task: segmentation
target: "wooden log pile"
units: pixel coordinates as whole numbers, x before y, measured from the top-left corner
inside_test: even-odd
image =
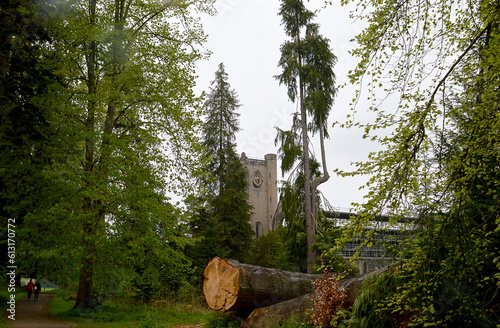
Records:
[[[284,271],[245,264],[232,260],[228,260],[215,257],[208,264],[204,272],[204,278],[203,290],[208,305],[211,309],[219,311],[236,311],[241,318],[241,327],[263,328],[271,326],[271,322],[278,324],[290,318],[300,321],[306,321],[306,310],[311,308],[311,300],[314,290],[312,283],[321,276],[316,275]],[[364,280],[370,274],[355,278],[339,280],[339,289],[347,289],[347,306],[352,306],[357,295],[361,289]],[[382,272],[384,270],[378,270],[373,274]]]

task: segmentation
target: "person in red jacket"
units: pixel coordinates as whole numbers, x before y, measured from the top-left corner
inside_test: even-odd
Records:
[[[28,301],[30,301],[31,300],[31,296],[33,291],[33,288],[35,285],[32,280],[31,278],[29,282],[26,286],[26,289],[28,293]]]

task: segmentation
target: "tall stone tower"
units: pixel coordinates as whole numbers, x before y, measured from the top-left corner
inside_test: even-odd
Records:
[[[277,158],[276,154],[266,154],[264,160],[247,158],[245,153],[241,154],[241,162],[246,169],[248,186],[249,201],[253,208],[253,214],[251,219],[251,223],[253,227],[257,237],[265,234],[272,229],[273,216],[274,216],[278,203],[277,180]]]

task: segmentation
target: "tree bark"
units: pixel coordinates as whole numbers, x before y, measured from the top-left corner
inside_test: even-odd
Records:
[[[94,188],[90,178],[94,172],[95,134],[95,118],[97,106],[96,96],[97,92],[97,44],[95,40],[91,40],[85,46],[85,58],[87,66],[87,88],[88,95],[87,116],[85,122],[86,135],[85,140],[85,161],[83,167],[84,176],[86,177],[87,188]],[[82,253],[81,266],[78,290],[75,303],[74,308],[91,306],[91,298],[94,275],[95,259],[95,246],[93,238],[94,237],[97,218],[94,211],[95,204],[91,197],[84,197],[84,202],[83,209],[87,216],[82,226],[85,236],[82,241],[83,246],[85,251]],[[96,0],[89,0],[89,22],[91,26],[96,26]]]
[[[313,290],[312,282],[321,276],[319,275],[291,272],[239,263],[238,261],[221,259],[216,257],[210,261],[205,269],[203,289],[206,300],[209,307],[214,310],[223,311],[232,311],[244,308],[257,308],[282,302],[312,292]]]
[[[299,297],[276,304],[265,307],[255,309],[247,318],[242,321],[241,327],[248,328],[263,328],[275,326],[281,326],[286,321],[292,319],[301,322],[307,322],[307,312],[312,308],[314,293],[310,293]],[[339,290],[346,289],[347,295],[345,306],[347,308],[353,306],[354,302],[362,287],[363,281],[370,276],[380,274],[386,271],[388,267],[386,267],[359,277],[347,279],[343,279],[339,281]]]
[[[280,327],[286,321],[292,319],[298,322],[307,322],[307,311],[312,307],[312,302],[310,298],[312,294],[307,294],[296,298],[283,302],[269,306],[255,309],[246,319],[242,321],[240,327],[247,328],[255,328]]]
[[[324,142],[324,130],[323,121],[320,115],[319,122],[320,142],[322,159],[323,171],[323,176],[318,177],[314,179],[311,183],[312,210],[314,221],[318,220],[317,219],[316,200],[316,191],[318,186],[323,183],[329,180],[329,173],[327,168],[326,159],[326,152]]]
[[[314,234],[315,230],[314,223],[314,219],[312,211],[311,196],[311,176],[309,158],[309,144],[307,120],[307,110],[305,104],[305,88],[302,76],[302,69],[303,69],[301,52],[299,51],[298,55],[299,67],[299,98],[301,118],[302,139],[303,153],[304,177],[304,200],[305,198],[304,209],[305,221],[307,237],[306,241],[307,271],[309,273],[313,273],[315,264],[315,255],[312,246],[314,243]],[[297,44],[301,45],[300,32],[297,35]]]
[[[87,307],[93,308],[92,292],[94,273],[95,262],[95,258],[90,254],[84,254],[82,261],[82,269],[81,267],[79,282],[77,296],[75,302],[74,308]]]

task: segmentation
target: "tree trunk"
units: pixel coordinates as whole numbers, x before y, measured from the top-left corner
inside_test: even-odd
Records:
[[[93,308],[93,302],[92,298],[93,272],[95,265],[95,260],[90,254],[86,254],[82,260],[82,268],[80,274],[78,289],[77,295],[75,303],[74,308],[87,307]]]
[[[242,321],[240,327],[247,328],[255,328],[278,327],[282,326],[283,322],[292,319],[298,322],[307,322],[307,311],[311,308],[312,304],[310,298],[312,294],[307,294],[296,298],[283,302],[269,306],[255,309],[246,319]]]
[[[255,309],[247,318],[242,321],[241,327],[248,328],[263,328],[276,326],[280,326],[287,320],[292,319],[301,322],[307,322],[307,313],[312,309],[314,293],[310,293],[287,301],[265,307]],[[388,267],[386,267],[359,277],[347,279],[343,279],[339,281],[339,290],[346,289],[347,295],[346,303],[343,305],[347,308],[351,307],[360,291],[364,280],[372,275],[377,275],[386,271]]]
[[[307,121],[307,112],[305,104],[305,96],[304,85],[301,74],[299,77],[299,88],[301,119],[303,155],[304,175],[304,197],[305,201],[304,208],[305,221],[307,237],[306,243],[307,251],[307,273],[314,273],[315,259],[315,255],[312,246],[314,242],[314,235],[315,231],[311,200],[311,176],[309,158],[309,143]],[[302,69],[302,59],[299,52],[299,65],[301,71]],[[300,36],[297,36],[299,45],[300,43]]]
[[[323,170],[323,176],[318,177],[314,179],[311,183],[312,210],[313,217],[315,222],[317,221],[316,196],[316,191],[318,186],[323,183],[329,180],[329,174],[326,163],[326,152],[324,142],[324,130],[323,121],[320,115],[319,122],[320,141]]]
[[[256,308],[270,305],[282,302],[312,292],[313,290],[312,282],[321,276],[316,275],[279,270],[244,264],[238,262],[233,260],[226,260],[215,257],[208,264],[204,272],[205,281],[204,279],[203,289],[206,300],[211,309],[221,311],[231,311],[246,308]]]
[[[97,41],[91,40],[85,46],[85,56],[87,71],[87,89],[88,95],[87,116],[85,122],[86,135],[85,140],[85,161],[83,166],[83,170],[86,181],[87,188],[94,188],[90,178],[93,173],[95,163],[94,159],[95,149],[95,118],[97,106],[96,96],[97,92]],[[95,265],[95,251],[94,236],[97,218],[94,211],[95,205],[93,201],[90,197],[84,197],[84,201],[83,210],[86,215],[85,221],[82,226],[85,236],[82,241],[84,249],[82,256],[78,290],[75,303],[74,308],[90,306],[92,291],[94,267]],[[91,26],[96,26],[96,0],[89,0],[89,22]]]

